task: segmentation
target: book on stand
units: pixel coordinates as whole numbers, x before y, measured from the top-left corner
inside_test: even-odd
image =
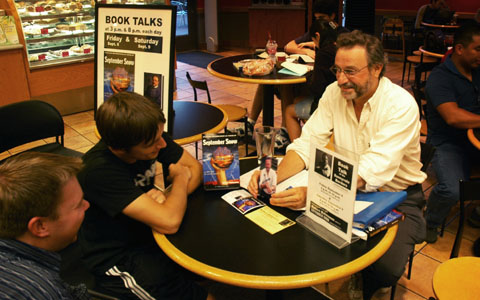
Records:
[[[202,138],[202,149],[203,153],[202,160],[204,180],[204,187],[206,190],[229,189],[235,189],[240,187],[240,173],[238,147],[238,136],[235,134],[204,134]]]

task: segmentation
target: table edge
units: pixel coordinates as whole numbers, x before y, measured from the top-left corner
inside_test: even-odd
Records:
[[[287,79],[271,79],[253,78],[249,78],[232,76],[223,74],[216,71],[211,68],[211,65],[218,60],[223,58],[218,58],[208,64],[207,71],[211,74],[216,77],[233,81],[240,82],[259,84],[276,85],[295,84],[302,83],[306,82],[306,77],[293,78]]]
[[[480,149],[480,142],[475,136],[472,128],[471,128],[467,130],[467,134],[468,138],[473,145],[478,149]]]
[[[426,27],[435,28],[456,29],[460,27],[460,25],[448,25],[434,24],[423,22],[421,22],[421,26],[422,25]]]
[[[165,254],[178,264],[185,268],[206,278],[227,284],[246,288],[261,289],[291,289],[307,287],[322,283],[329,282],[345,277],[360,271],[373,263],[381,257],[390,247],[393,242],[398,230],[398,224],[389,228],[380,242],[371,250],[358,258],[343,265],[330,269],[318,272],[309,273],[298,275],[274,276],[254,275],[227,271],[214,267],[208,265],[196,260],[185,254],[174,246],[165,235],[157,232],[153,230],[153,234],[156,241]]]
[[[221,111],[223,115],[223,119],[222,120],[219,124],[212,128],[204,132],[191,136],[179,139],[174,140],[177,144],[182,145],[183,145],[199,141],[202,139],[202,134],[213,133],[217,133],[223,129],[224,128],[225,128],[228,121],[228,117],[225,111],[219,107],[215,105],[212,104],[195,101],[176,100],[174,101],[183,102],[192,102],[207,105],[213,106]]]

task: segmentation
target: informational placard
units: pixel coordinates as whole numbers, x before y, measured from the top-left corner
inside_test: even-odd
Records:
[[[124,91],[135,92],[144,96],[159,105],[167,120],[164,131],[170,131],[172,127],[173,117],[172,103],[173,99],[174,69],[174,52],[176,13],[176,7],[163,5],[122,5],[96,4],[95,67],[95,111],[105,101],[114,94]]]
[[[352,233],[352,227],[357,183],[358,161],[355,154],[336,146],[334,152],[324,147],[319,147],[315,138],[312,138],[310,153],[310,161],[308,173],[308,182],[306,208],[305,213],[297,221],[306,226],[323,238],[340,248],[341,248],[351,243]]]

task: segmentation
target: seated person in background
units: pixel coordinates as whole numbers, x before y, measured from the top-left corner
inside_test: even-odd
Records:
[[[319,146],[326,146],[335,131],[335,144],[343,148],[359,154],[357,189],[374,192],[379,189],[386,191],[407,191],[407,199],[396,208],[407,216],[400,224],[397,235],[390,249],[376,262],[362,271],[362,276],[357,275],[352,277],[349,294],[354,299],[361,298],[362,292],[354,287],[359,287],[359,279],[363,277],[363,300],[369,300],[378,288],[393,286],[403,273],[409,255],[413,250],[415,244],[423,241],[425,236],[425,223],[422,213],[425,201],[421,185],[427,175],[421,171],[420,152],[420,126],[418,105],[410,93],[383,76],[385,71],[386,60],[381,42],[378,38],[356,30],[352,32],[340,34],[336,42],[337,51],[333,68],[337,81],[327,87],[318,105],[317,109],[303,127],[301,136],[288,146],[286,155],[277,168],[278,183],[309,167],[311,137],[314,136],[322,142]],[[304,207],[306,202],[307,187],[296,187],[273,194],[270,199],[270,204],[295,209]],[[248,189],[252,195],[257,196],[258,171],[250,179]]]
[[[427,112],[428,129],[427,142],[433,145],[436,149],[432,163],[437,179],[437,184],[432,191],[427,202],[426,218],[427,222],[427,242],[434,243],[437,239],[437,229],[447,216],[452,206],[456,204],[459,199],[459,179],[469,179],[471,167],[480,163],[480,151],[471,144],[467,137],[466,129],[480,127],[480,96],[479,92],[480,82],[480,25],[471,23],[458,28],[454,36],[453,53],[441,64],[432,70],[426,84]],[[475,220],[480,228],[480,212],[478,208],[470,218]]]
[[[420,22],[423,22],[431,24],[446,24],[450,22],[453,16],[454,12],[450,10],[445,0],[431,0],[431,4],[426,7],[424,11],[423,17]]]
[[[280,132],[276,137],[275,148],[280,149],[288,145],[289,141],[286,125],[285,111],[287,106],[293,103],[295,97],[296,89],[294,85],[277,85],[276,87],[279,92],[278,96],[281,100],[282,110],[282,127]],[[306,54],[315,60],[315,46],[308,31],[304,34],[289,42],[285,45],[284,50],[287,54]],[[334,22],[338,8],[338,1],[334,0],[315,0],[312,10],[313,12],[313,19],[323,19]],[[263,108],[264,86],[260,84],[257,89],[249,112],[247,128],[247,134],[252,134],[256,122]],[[242,136],[242,127],[237,129],[240,136]]]
[[[152,229],[165,234],[173,234],[178,230],[186,209],[188,194],[198,187],[201,181],[202,169],[200,163],[164,133],[165,118],[158,105],[138,94],[124,91],[111,97],[99,107],[96,117],[96,124],[102,139],[83,156],[85,167],[78,175],[79,181],[91,206],[85,217],[85,221],[79,233],[79,238],[85,264],[95,276],[97,287],[120,299],[207,299],[207,293],[187,277],[188,273],[169,259],[155,243],[152,233]],[[160,185],[162,169],[172,184],[171,190],[165,193],[155,187]]]
[[[318,102],[326,87],[330,84],[335,81],[335,77],[329,69],[334,63],[336,50],[335,41],[337,37],[336,26],[334,23],[321,19],[314,21],[309,32],[312,39],[315,45],[315,62],[313,71],[307,76],[307,83],[302,86],[301,94],[295,98],[294,104],[288,105],[285,112],[286,126],[290,140],[293,141],[300,136],[301,130],[300,124],[298,119],[307,120],[313,111],[317,108]]]
[[[75,241],[89,203],[83,199],[83,193],[76,177],[82,166],[81,159],[45,153],[29,152],[8,159],[0,165],[0,299],[24,300],[31,299],[91,299],[85,285],[71,286],[61,280],[59,272],[61,261],[60,255],[56,253]]]

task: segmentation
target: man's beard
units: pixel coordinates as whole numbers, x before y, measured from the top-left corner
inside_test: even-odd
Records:
[[[339,87],[344,88],[352,88],[353,90],[354,91],[344,92],[342,90],[342,94],[346,100],[353,100],[357,99],[366,94],[369,89],[370,83],[370,78],[363,87],[355,84],[351,82],[348,82],[339,86]]]

